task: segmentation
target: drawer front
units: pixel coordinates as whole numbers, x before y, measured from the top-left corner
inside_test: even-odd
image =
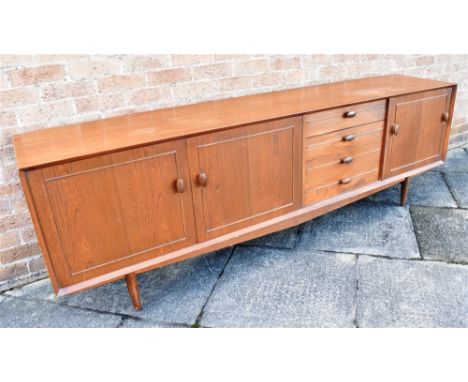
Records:
[[[328,163],[336,162],[345,157],[358,155],[360,153],[378,150],[381,148],[383,135],[384,125],[383,121],[373,123],[351,128],[320,136],[307,138],[304,157],[307,165],[318,166],[324,165]]]
[[[378,171],[379,167],[381,150],[377,150],[352,156],[352,161],[349,163],[342,163],[341,161],[337,161],[318,167],[306,165],[305,174],[305,189],[308,190],[317,188],[337,183],[341,181],[345,181],[349,178],[372,171]]]
[[[378,180],[379,172],[378,170],[374,170],[369,172],[351,177],[350,182],[346,184],[342,184],[336,181],[331,184],[311,190],[306,191],[304,197],[304,204],[310,204],[336,196],[342,193],[346,192],[363,187],[374,182]]]
[[[310,137],[324,134],[351,127],[370,123],[383,120],[385,119],[386,105],[386,99],[362,104],[343,107],[309,114],[304,116],[304,122],[305,136]]]

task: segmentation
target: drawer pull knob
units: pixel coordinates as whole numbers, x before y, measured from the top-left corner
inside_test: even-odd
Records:
[[[351,163],[353,161],[353,157],[351,156],[347,156],[349,157],[345,157],[341,159],[341,163],[346,164]]]
[[[185,188],[185,183],[183,179],[182,178],[178,178],[176,181],[176,188],[179,193],[183,193],[184,192],[186,187]]]
[[[354,140],[355,138],[355,136],[351,134],[352,135],[347,135],[342,138],[343,140],[344,141],[349,142]]]
[[[442,115],[442,121],[447,122],[449,121],[449,114],[448,112],[444,112]]]
[[[347,177],[349,178],[343,178],[339,180],[339,183],[344,185],[345,184],[349,184],[351,182],[351,178]]]
[[[393,135],[397,136],[398,135],[400,130],[400,126],[397,124],[393,124],[392,126],[392,130],[391,130]]]
[[[207,174],[204,172],[200,172],[200,174],[198,176],[198,181],[201,187],[206,187],[208,179]]]
[[[345,112],[343,115],[344,118],[351,118],[355,117],[357,113],[354,111],[347,111],[349,112]]]

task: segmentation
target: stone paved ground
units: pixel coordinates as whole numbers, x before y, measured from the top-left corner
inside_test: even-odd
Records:
[[[48,279],[0,294],[0,327],[227,327],[468,327],[468,146],[450,151],[446,165],[412,180],[408,207],[399,207],[399,187],[395,187],[299,226],[210,254],[149,272],[139,276],[144,307],[140,313],[131,308],[124,282],[120,281],[69,297],[55,298]]]

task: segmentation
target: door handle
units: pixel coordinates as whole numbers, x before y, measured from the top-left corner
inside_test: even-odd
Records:
[[[344,118],[351,118],[355,117],[357,113],[354,111],[347,111],[349,112],[345,112],[343,115]]]
[[[393,124],[392,127],[392,131],[391,129],[392,134],[396,136],[398,135],[400,131],[400,127],[399,124]]]
[[[176,183],[176,188],[179,193],[183,193],[184,192],[186,187],[185,185],[185,181],[181,178],[177,178]]]
[[[198,182],[202,187],[206,187],[208,179],[207,174],[204,172],[200,172],[198,176]]]
[[[449,121],[449,116],[450,116],[448,112],[444,112],[442,115],[442,121],[447,122]]]

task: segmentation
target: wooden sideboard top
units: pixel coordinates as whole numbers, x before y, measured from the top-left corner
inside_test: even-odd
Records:
[[[53,128],[48,128],[13,136],[18,170],[38,167],[115,151],[121,149],[159,142],[179,137],[184,137],[240,125],[311,112],[412,93],[456,85],[451,83],[398,75],[388,75],[340,82],[226,99],[132,114],[106,119]]]

